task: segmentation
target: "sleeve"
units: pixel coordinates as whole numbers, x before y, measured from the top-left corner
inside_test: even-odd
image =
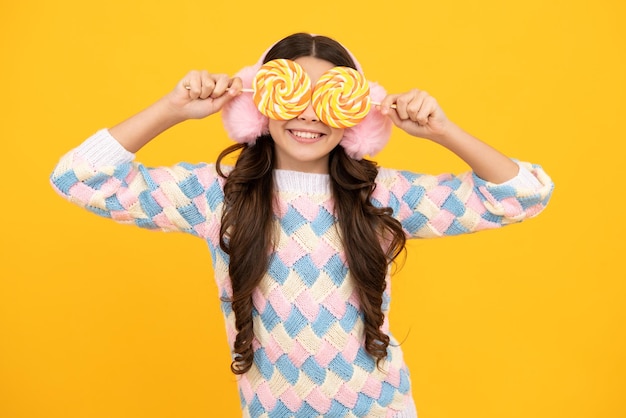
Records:
[[[51,175],[50,180],[55,191],[67,200],[96,214],[126,224],[133,224],[143,228],[185,232],[202,237],[207,237],[210,220],[223,201],[221,181],[213,165],[203,164],[194,165],[183,163],[170,167],[149,168],[133,161],[134,155],[126,150],[105,130],[101,130],[61,158]]]
[[[436,176],[419,174],[403,171],[381,169],[377,181],[377,185],[373,195],[374,204],[381,207],[391,207],[394,217],[400,221],[408,238],[428,238],[455,235],[496,228],[537,216],[546,206],[552,194],[554,186],[550,178],[539,165],[519,161],[520,171],[516,177],[502,184],[496,184],[485,181],[472,172],[467,172],[456,176],[449,174]]]

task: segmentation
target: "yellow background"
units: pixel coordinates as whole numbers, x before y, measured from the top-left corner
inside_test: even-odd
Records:
[[[557,183],[553,199],[544,214],[524,224],[468,236],[410,243],[404,268],[395,277],[391,318],[394,334],[403,341],[420,418],[616,418],[626,416],[626,317],[624,123],[626,88],[624,5],[623,1],[467,1],[463,0],[362,2],[330,1],[99,1],[54,1],[3,1],[0,9],[1,157],[0,370],[0,416],[4,418],[94,418],[237,417],[239,404],[206,244],[189,236],[145,231],[100,219],[58,198],[48,184],[49,174],[59,156],[101,127],[111,126],[167,93],[190,68],[230,73],[254,62],[270,43],[294,31],[309,31],[337,37],[357,55],[368,75],[394,93],[417,87],[433,94],[453,121],[515,158],[541,163]],[[139,153],[138,158],[149,165],[212,160],[228,143],[219,116],[176,126]],[[382,165],[433,173],[465,170],[465,166],[447,151],[425,141],[411,138],[396,129],[390,145],[376,158]]]

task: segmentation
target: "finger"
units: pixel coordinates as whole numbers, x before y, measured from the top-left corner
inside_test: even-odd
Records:
[[[215,86],[213,92],[211,96],[212,98],[216,98],[220,97],[225,94],[229,86],[230,81],[228,76],[224,74],[215,75]]]
[[[396,101],[396,110],[400,118],[404,120],[412,118],[409,112],[410,107],[413,103],[414,100],[417,93],[414,89],[408,92],[399,96]]]
[[[403,120],[399,117],[397,112],[396,109],[390,108],[386,115],[389,117],[396,126],[400,127],[403,122]]]
[[[240,77],[235,77],[229,80],[228,93],[232,96],[236,96],[240,94],[243,88],[243,83]]]
[[[425,110],[425,100],[429,97],[427,93],[423,91],[416,91],[414,97],[411,101],[407,106],[407,112],[409,115],[409,119],[417,123],[424,122],[423,118],[423,114]],[[428,116],[429,112],[430,111],[426,110],[427,112],[426,116]],[[422,116],[422,119],[419,117]]]
[[[179,82],[179,86],[180,86],[189,92],[191,83],[190,82],[192,72],[191,72],[187,74],[186,74],[184,78]]]
[[[196,71],[191,71],[185,78],[184,85],[188,92],[189,98],[194,99],[199,98],[202,93],[202,83],[201,76],[200,72]]]
[[[214,76],[206,71],[202,71],[200,74],[200,93],[198,97],[200,99],[206,99],[212,95],[214,91],[215,85]]]
[[[230,88],[226,93],[216,98],[213,98],[213,106],[215,107],[216,111],[221,110],[226,103],[233,99],[236,95],[231,94]]]
[[[431,116],[435,110],[437,105],[435,99],[430,96],[424,98],[422,105],[416,115],[416,122],[422,126],[427,125]]]
[[[418,121],[417,120],[417,116],[423,104],[421,98],[417,97],[416,97],[408,103],[406,107],[406,111],[408,115],[408,119],[409,119],[414,122]]]
[[[384,115],[389,115],[392,113],[391,110],[395,105],[397,98],[400,94],[390,94],[392,95],[388,95],[380,102],[379,109],[380,107],[380,112]]]

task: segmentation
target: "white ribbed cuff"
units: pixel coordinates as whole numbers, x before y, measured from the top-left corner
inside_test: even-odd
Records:
[[[537,189],[543,186],[539,180],[525,167],[518,162],[517,163],[519,167],[519,171],[517,175],[513,178],[503,183],[497,184],[499,186],[510,186],[516,188],[533,189]]]
[[[108,129],[102,129],[91,136],[76,148],[76,153],[87,160],[96,168],[107,166],[123,164],[134,160],[135,155],[127,150],[109,133]]]

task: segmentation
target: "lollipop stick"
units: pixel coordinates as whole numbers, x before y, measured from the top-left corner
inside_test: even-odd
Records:
[[[240,90],[243,92],[250,93],[254,93],[254,89],[250,88],[244,88]],[[380,106],[382,104],[379,102],[372,101],[371,104],[376,106]],[[191,88],[191,86],[185,85],[185,89],[190,90]],[[393,103],[390,107],[394,109],[396,109],[396,105],[394,104]],[[227,88],[226,90],[228,91],[231,89]]]
[[[248,88],[244,88],[240,90],[243,92],[252,93],[254,93],[254,89]],[[188,85],[184,85],[185,89],[190,90],[191,88],[192,87]],[[228,91],[230,91],[230,88],[225,89]]]
[[[371,104],[376,106],[380,106],[382,104],[379,102],[375,102],[374,101],[370,102]],[[394,109],[398,108],[397,107],[396,104],[392,104],[390,107]]]

